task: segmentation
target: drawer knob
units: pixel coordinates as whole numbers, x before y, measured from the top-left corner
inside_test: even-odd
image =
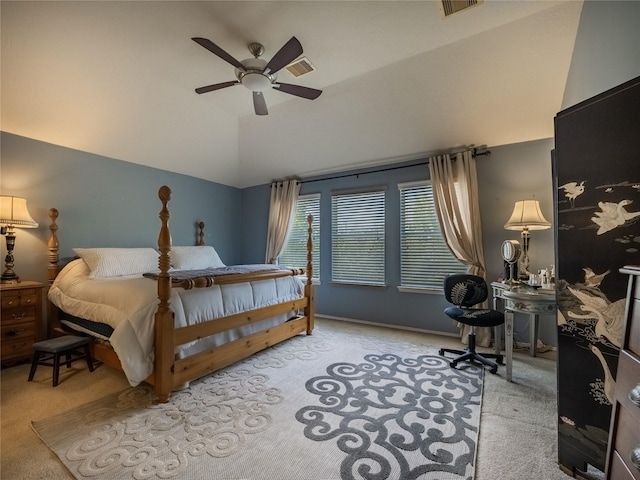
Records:
[[[24,311],[23,313],[19,315],[14,313],[11,314],[13,320],[14,319],[21,319],[25,317],[26,315],[26,313]]]
[[[7,331],[7,336],[10,337],[15,337],[20,335],[25,332],[25,329],[19,330],[12,330],[14,329]]]
[[[640,407],[640,384],[638,384],[629,392],[628,397],[631,402],[637,406]]]
[[[640,446],[638,446],[631,452],[630,457],[631,464],[637,469],[640,470]]]

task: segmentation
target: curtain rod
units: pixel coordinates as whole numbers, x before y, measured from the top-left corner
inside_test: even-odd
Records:
[[[355,173],[345,174],[322,178],[310,180],[300,180],[301,184],[307,183],[344,178],[382,172],[390,171],[417,166],[424,165],[428,165],[429,161],[427,160],[422,162],[406,165],[391,167],[387,167],[375,170],[359,173]],[[488,150],[478,153],[475,147],[472,152],[472,157],[475,158],[479,156],[483,156],[492,154],[490,150]],[[455,160],[458,154],[454,154],[451,158]]]

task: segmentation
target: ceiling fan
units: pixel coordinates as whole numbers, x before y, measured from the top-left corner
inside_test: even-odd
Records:
[[[259,58],[264,52],[264,47],[258,43],[252,43],[247,47],[254,58],[239,61],[208,39],[195,36],[192,40],[235,67],[235,73],[237,80],[219,83],[195,89],[196,93],[201,94],[241,84],[253,92],[253,102],[256,115],[268,115],[268,109],[262,92],[270,88],[286,93],[311,100],[316,99],[323,91],[307,87],[285,83],[277,82],[277,72],[297,58],[303,53],[302,46],[296,37],[292,37],[273,57],[269,62]]]

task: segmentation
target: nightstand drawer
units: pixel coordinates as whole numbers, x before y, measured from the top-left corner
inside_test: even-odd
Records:
[[[35,289],[24,289],[17,292],[3,293],[2,295],[1,304],[3,309],[23,306],[36,305],[38,301],[38,291]]]
[[[35,335],[28,336],[24,335],[17,339],[10,341],[5,341],[3,336],[2,347],[2,360],[11,360],[21,358],[26,358],[32,355],[33,349],[33,343],[35,343]]]
[[[6,326],[4,324],[0,330],[0,334],[3,351],[7,342],[21,341],[26,338],[30,339],[32,342],[35,338],[35,324],[32,322],[23,322],[21,323],[17,323]]]
[[[43,292],[44,285],[38,282],[26,280],[15,284],[1,284],[0,341],[0,359],[2,363],[9,362],[13,363],[17,361],[31,357],[33,353],[33,344],[39,340],[39,332],[42,320]]]
[[[17,308],[7,309],[3,308],[1,314],[1,320],[2,326],[4,326],[18,322],[34,322],[37,317],[37,311],[35,307],[23,307],[21,308]]]

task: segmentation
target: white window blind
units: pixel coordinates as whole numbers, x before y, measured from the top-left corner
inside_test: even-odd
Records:
[[[455,273],[466,273],[467,269],[465,265],[458,261],[449,250],[444,239],[438,223],[435,207],[432,187],[430,181],[397,185],[400,191],[401,265],[401,285],[405,287],[415,287],[441,290],[445,276]]]
[[[320,194],[299,196],[294,215],[292,228],[287,239],[287,242],[278,258],[278,264],[281,265],[295,268],[306,267],[307,261],[308,215],[313,215],[312,228],[312,260],[313,268],[312,279],[320,280]]]
[[[385,192],[382,188],[374,191],[354,193],[332,193],[332,281],[338,282],[371,285],[385,285]]]

